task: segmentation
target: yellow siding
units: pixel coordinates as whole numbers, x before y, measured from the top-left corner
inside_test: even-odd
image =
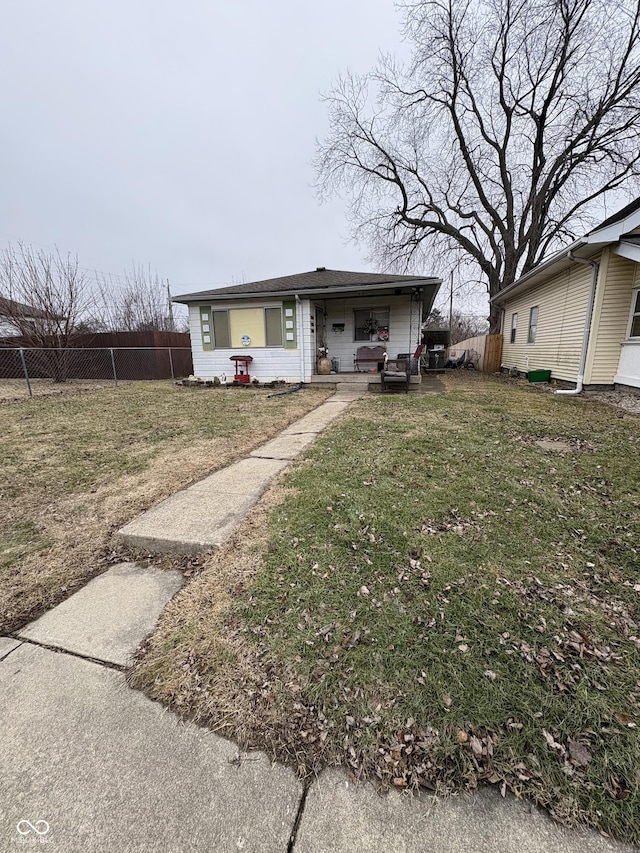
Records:
[[[608,260],[603,257],[604,287],[599,287],[598,296],[594,310],[594,320],[585,375],[585,384],[612,384],[618,368],[621,342],[626,338],[631,302],[631,293],[638,276],[638,265],[631,261],[609,252]]]
[[[576,381],[577,371],[582,341],[592,273],[590,266],[575,265],[532,290],[507,300],[505,306],[502,366],[506,368],[514,367],[523,372],[539,369],[551,370],[553,378],[569,381]],[[538,306],[538,322],[535,343],[527,343],[530,311],[533,306]],[[511,317],[514,312],[518,312],[518,325],[515,344],[510,344]]]

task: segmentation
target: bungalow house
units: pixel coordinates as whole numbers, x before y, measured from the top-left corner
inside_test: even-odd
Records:
[[[280,379],[290,382],[311,382],[317,370],[318,353],[325,347],[336,373],[350,373],[357,369],[377,369],[376,361],[364,366],[354,364],[355,355],[363,345],[387,350],[391,359],[405,353],[413,353],[420,342],[423,316],[429,313],[440,284],[439,278],[336,271],[320,267],[315,271],[177,296],[174,301],[188,305],[194,374],[206,379],[224,374],[229,378],[235,371],[233,356],[250,356],[250,376],[264,382]]]
[[[543,261],[493,298],[503,309],[503,333],[502,368],[519,371],[550,370],[552,378],[575,386],[576,390],[618,386],[640,388],[640,199],[637,199],[565,249]]]

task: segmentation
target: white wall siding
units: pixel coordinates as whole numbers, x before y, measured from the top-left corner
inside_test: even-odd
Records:
[[[354,372],[354,357],[357,349],[361,346],[376,346],[383,342],[374,341],[354,341],[354,310],[365,308],[389,308],[389,339],[386,344],[390,358],[394,358],[400,353],[413,352],[420,340],[421,306],[412,302],[407,295],[399,296],[349,298],[312,302],[312,311],[317,306],[326,311],[326,343],[330,357],[340,359],[340,372]],[[331,326],[335,323],[345,323],[344,332],[334,332]]]
[[[553,378],[569,381],[576,381],[592,274],[591,266],[575,265],[536,288],[506,301],[505,306],[502,366],[506,368],[514,367],[523,372],[539,369],[551,370]],[[530,309],[538,305],[538,322],[535,343],[527,343]],[[515,344],[510,343],[512,313],[518,313],[518,325]]]
[[[604,286],[599,288],[598,296],[594,310],[594,319],[584,384],[612,384],[618,368],[621,354],[621,344],[626,338],[631,304],[632,288],[637,285],[638,265],[605,249],[602,259],[602,271],[604,275]]]
[[[189,325],[193,358],[194,375],[204,379],[211,379],[224,373],[229,381],[232,381],[235,370],[234,362],[230,361],[230,356],[244,354],[252,356],[254,360],[249,369],[250,375],[263,383],[279,379],[289,382],[299,382],[301,375],[301,360],[300,341],[301,333],[300,316],[298,316],[298,349],[285,349],[281,347],[259,347],[221,348],[210,351],[203,351],[200,324],[200,306],[210,307],[211,303],[203,302],[189,305]],[[250,308],[261,307],[277,307],[282,302],[245,302],[241,303],[215,303],[215,308],[221,310],[242,307]]]

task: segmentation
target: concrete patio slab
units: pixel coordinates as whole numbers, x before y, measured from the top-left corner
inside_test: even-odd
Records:
[[[309,790],[294,849],[298,853],[375,853],[383,850],[387,853],[458,853],[469,851],[476,853],[631,853],[635,848],[608,840],[596,833],[570,830],[555,823],[546,814],[511,796],[503,799],[496,790],[485,788],[472,795],[463,795],[443,799],[425,795],[413,796],[394,792],[382,798],[370,784],[355,786],[347,780],[343,771],[332,770],[324,772]]]
[[[302,434],[294,434],[280,435],[253,451],[250,456],[264,458],[290,460],[301,454],[309,445],[315,441],[316,433],[304,433]]]
[[[28,842],[45,841],[61,853],[141,853],[197,851],[281,853],[286,850],[301,796],[301,786],[290,769],[272,765],[263,753],[239,754],[236,746],[195,725],[180,723],[174,715],[127,686],[122,674],[87,661],[25,644],[0,664],[0,850],[14,850]],[[21,837],[16,826],[23,820],[45,832],[45,820],[50,830],[38,837],[22,824],[29,834]]]
[[[179,572],[145,568],[132,563],[123,563],[112,567],[105,573],[95,578],[68,599],[20,631],[19,636],[29,640],[122,666],[126,665],[142,640],[151,632],[166,604],[181,587],[183,579]]]
[[[12,638],[4,637],[0,637],[0,660],[6,656],[21,644],[21,641]]]

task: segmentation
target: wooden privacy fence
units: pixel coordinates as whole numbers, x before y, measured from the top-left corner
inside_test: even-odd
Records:
[[[460,357],[466,350],[468,360],[471,360],[477,369],[485,373],[491,373],[500,371],[502,350],[502,335],[485,335],[467,339],[449,347],[447,351],[447,359]]]

